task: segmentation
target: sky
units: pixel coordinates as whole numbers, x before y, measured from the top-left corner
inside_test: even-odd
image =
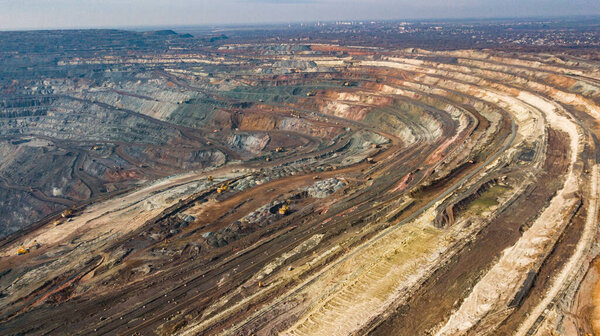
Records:
[[[345,20],[363,20],[374,19],[399,20],[441,18],[483,18],[545,16],[596,15],[600,14],[600,0],[0,0],[0,30],[42,29],[53,28],[70,28],[158,26],[173,27],[195,25],[303,22]]]

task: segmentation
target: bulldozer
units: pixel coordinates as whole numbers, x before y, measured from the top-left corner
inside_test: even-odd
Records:
[[[209,181],[207,182],[212,182],[214,179],[215,178],[211,175],[212,176],[209,176],[207,180]]]

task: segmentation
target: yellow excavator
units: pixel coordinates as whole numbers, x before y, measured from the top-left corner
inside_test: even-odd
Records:
[[[229,185],[229,181],[227,184],[223,184],[217,188],[217,193],[221,194],[221,193],[225,192],[228,189]]]
[[[290,208],[289,205],[285,205],[281,206],[279,210],[279,214],[284,215],[288,213]]]
[[[284,215],[288,214],[290,210],[289,203],[290,205],[290,200],[287,200],[285,204],[280,207],[278,212],[280,213],[278,214]]]
[[[17,251],[17,255],[23,255],[29,253],[31,249],[36,248],[36,249],[40,247],[40,244],[36,241],[38,240],[34,240],[34,241],[29,247],[21,246]]]
[[[71,209],[67,209],[65,210],[61,213],[61,216],[64,218],[70,218],[73,214],[73,210]]]

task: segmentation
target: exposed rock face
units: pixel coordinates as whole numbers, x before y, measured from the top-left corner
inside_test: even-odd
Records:
[[[310,197],[319,198],[324,198],[335,192],[346,185],[346,183],[336,178],[327,179],[322,181],[317,182],[312,186],[306,189]]]
[[[267,134],[261,135],[263,136],[257,135],[236,134],[229,137],[228,144],[233,148],[242,151],[249,152],[253,154],[258,154],[266,147],[270,140],[270,138]]]
[[[404,32],[396,35],[387,22],[361,25],[334,25],[307,29],[327,32],[314,44],[279,44],[284,35],[300,42],[297,27],[266,40],[265,31],[235,30],[236,38],[210,32],[198,38],[169,31],[134,33],[113,31],[0,33],[0,271],[0,334],[44,333],[198,335],[202,334],[399,335],[538,335],[595,332],[589,311],[600,312],[587,292],[597,292],[597,272],[585,272],[596,254],[599,171],[600,74],[597,55],[589,50],[505,50],[504,43],[524,27],[502,34],[503,44],[484,50],[427,50],[391,41],[389,36],[410,35],[414,27],[426,37],[453,36],[468,30],[472,48],[484,45],[475,25],[395,25]],[[362,47],[336,37],[352,34],[352,42],[363,41],[369,29],[385,29],[369,39],[376,46]],[[560,24],[561,37],[583,28],[564,30]],[[43,37],[62,46],[43,45]]]

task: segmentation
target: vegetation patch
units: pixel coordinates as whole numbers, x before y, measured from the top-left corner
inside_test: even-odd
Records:
[[[501,195],[510,189],[510,187],[498,185],[494,185],[487,190],[469,204],[466,211],[473,212],[478,214],[490,208],[499,204],[498,199]]]

